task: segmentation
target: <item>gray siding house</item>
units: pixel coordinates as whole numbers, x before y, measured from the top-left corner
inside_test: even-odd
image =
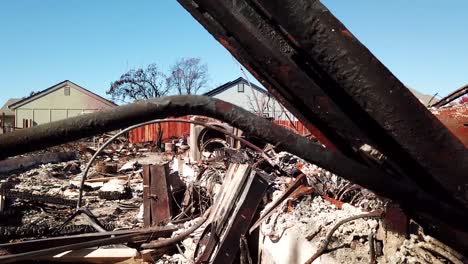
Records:
[[[16,127],[20,128],[24,128],[47,123],[83,114],[90,113],[103,109],[114,108],[116,104],[70,81],[66,80],[33,95],[8,105],[9,109],[14,112]]]
[[[224,84],[204,94],[206,96],[214,97],[241,107],[252,112],[262,116],[272,118],[278,120],[288,120],[290,119],[296,121],[297,119],[285,108],[266,90],[252,83],[250,83],[244,78],[240,77],[240,78]]]

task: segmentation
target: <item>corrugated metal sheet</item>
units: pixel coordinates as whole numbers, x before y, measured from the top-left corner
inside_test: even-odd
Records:
[[[158,132],[158,124],[152,124],[135,129],[129,132],[129,139],[131,143],[153,142],[156,141]],[[190,135],[190,124],[186,123],[172,122],[168,122],[166,123],[161,123],[161,128],[163,132],[163,141],[173,138],[178,138]],[[287,128],[301,135],[309,134],[309,132],[302,123],[298,121],[280,120],[274,120],[273,122],[277,124]],[[188,116],[183,117],[183,119],[190,119],[190,117]]]

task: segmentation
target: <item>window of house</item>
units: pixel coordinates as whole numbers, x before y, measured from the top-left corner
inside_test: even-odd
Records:
[[[69,96],[70,94],[70,87],[65,87],[64,90],[64,94],[65,96]]]
[[[240,83],[242,84],[238,84],[238,91],[239,93],[243,93],[244,91],[244,85],[246,84]]]

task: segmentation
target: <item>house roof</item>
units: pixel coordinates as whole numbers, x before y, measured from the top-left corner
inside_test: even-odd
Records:
[[[434,98],[434,96],[433,96],[419,92],[418,90],[408,87],[407,87],[412,93],[416,98],[420,100],[420,102],[426,106],[430,103],[428,102],[435,103],[440,99]]]
[[[214,96],[232,87],[233,86],[238,84],[241,83],[249,84],[249,82],[243,78],[241,77],[238,78],[232,81],[226,83],[214,89],[203,94],[203,95],[208,96]],[[251,87],[256,90],[265,94],[268,94],[268,92],[264,89],[252,83],[250,83]]]
[[[14,112],[8,107],[11,105],[21,100],[20,98],[10,98],[0,109],[0,114],[3,113],[5,113],[5,115],[10,116],[14,115]]]
[[[208,96],[214,96],[228,89],[237,84],[242,83],[248,84],[248,81],[241,77],[238,78],[232,81],[226,83],[214,89],[203,94],[203,95]],[[425,105],[426,105],[431,101],[433,104],[439,100],[430,95],[424,94],[420,92],[415,89],[408,87],[407,87],[413,94],[416,97]],[[263,94],[268,94],[268,91],[252,83],[250,83],[252,87],[253,88],[260,92],[265,93]]]
[[[116,106],[116,104],[115,103],[100,96],[74,83],[68,80],[65,80],[31,96],[29,96],[11,104],[8,107],[13,110],[23,105],[35,100],[48,94],[61,88],[66,85],[68,85],[72,86],[77,89],[92,97],[109,105],[110,106]]]

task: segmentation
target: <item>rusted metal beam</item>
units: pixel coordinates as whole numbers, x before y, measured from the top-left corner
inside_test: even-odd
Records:
[[[445,97],[441,99],[437,102],[429,106],[432,107],[436,107],[438,108],[448,104],[453,101],[465,95],[466,94],[468,94],[468,85],[465,85],[460,88],[454,91]]]
[[[350,148],[357,150],[363,142],[371,145],[387,156],[391,164],[396,165],[399,172],[417,182],[419,186],[442,200],[466,204],[465,187],[467,183],[465,175],[468,170],[468,152],[461,142],[426,109],[391,72],[373,56],[319,1],[313,0],[290,1],[286,0],[263,1],[257,0],[178,0],[182,5],[223,45],[237,58],[267,87],[295,114],[299,114],[299,118],[315,125],[348,156],[355,158]],[[339,128],[336,121],[343,121],[343,127]],[[351,138],[343,136],[345,130]]]
[[[185,8],[228,50],[284,105],[324,144],[333,149],[338,149],[349,156],[358,159],[352,147],[359,149],[363,142],[373,145],[346,116],[326,95],[312,79],[300,69],[300,65],[295,61],[300,55],[288,44],[287,40],[242,1],[203,1],[179,0],[180,4]]]
[[[376,143],[376,147],[401,167],[413,179],[429,191],[437,193],[442,192],[440,185],[452,197],[454,196],[467,205],[466,193],[459,192],[468,182],[465,176],[468,169],[468,151],[460,141],[420,103],[402,83],[363,45],[358,41],[340,21],[336,19],[326,7],[316,0],[301,0],[297,1],[279,0],[252,0],[253,5],[263,16],[282,30],[296,50],[303,50],[300,60],[304,62],[303,70],[316,81],[326,94]]]

